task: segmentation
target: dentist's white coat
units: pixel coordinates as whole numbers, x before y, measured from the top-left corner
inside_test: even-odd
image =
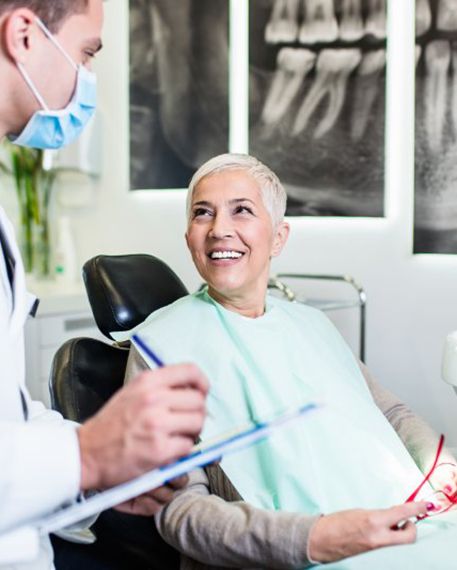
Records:
[[[41,403],[32,401],[25,386],[24,325],[35,299],[26,292],[23,267],[11,224],[0,206],[0,224],[15,260],[14,286],[12,291],[8,277],[4,256],[0,246],[0,538],[11,528],[25,523],[38,516],[43,515],[61,507],[64,503],[74,501],[79,491],[80,479],[80,462],[78,442],[74,423],[64,421],[58,413],[47,410]],[[32,564],[2,566],[0,548],[0,568],[31,568],[35,570],[52,568],[52,551],[49,541],[46,537],[41,541],[39,558]],[[25,421],[20,393],[21,389],[27,402],[29,421]]]

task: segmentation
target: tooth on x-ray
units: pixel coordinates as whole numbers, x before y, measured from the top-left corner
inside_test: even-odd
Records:
[[[426,129],[430,151],[436,154],[440,152],[445,127],[446,117],[447,77],[450,62],[450,46],[448,42],[444,40],[437,40],[429,43],[425,49],[426,78],[425,83],[425,121]]]
[[[416,45],[415,48],[415,66],[417,67],[418,64],[421,56],[422,50],[422,49],[420,45]]]
[[[305,44],[321,42],[330,42],[335,41],[338,37],[338,26],[334,10],[333,0],[303,0],[304,19],[299,34],[299,41]]]
[[[270,18],[265,31],[265,41],[270,44],[293,42],[297,39],[298,33],[298,13],[300,0],[275,0]]]
[[[431,11],[429,3],[429,0],[416,0],[416,19],[415,17],[416,25],[416,37],[420,36],[427,32],[430,28],[431,24]]]
[[[444,31],[453,31],[457,30],[457,4],[455,0],[439,0],[438,4],[437,17],[437,29]]]
[[[384,39],[386,36],[386,0],[368,0],[368,13],[365,26],[365,30],[367,34],[370,34],[379,39]]]
[[[361,10],[361,0],[342,0],[342,12],[339,30],[339,36],[342,41],[356,41],[362,38],[364,34],[363,22]]]
[[[278,52],[277,63],[277,68],[273,78],[271,86],[267,95],[262,114],[262,122],[269,125],[279,122],[286,113],[297,94],[306,76],[313,67],[316,57],[315,53],[306,49],[283,48]]]
[[[344,104],[348,77],[361,60],[361,52],[357,49],[325,49],[320,52],[316,65],[316,77],[312,86],[304,100],[297,114],[292,131],[292,135],[298,135],[306,128],[313,114],[323,99],[328,96],[328,105],[327,110],[316,129],[314,134],[315,138],[319,138],[326,134],[335,124]]]
[[[454,138],[457,139],[457,42],[452,42],[452,71],[453,69],[452,78],[452,118],[453,126]]]
[[[353,140],[357,141],[362,138],[366,130],[371,114],[372,109],[379,91],[380,85],[379,79],[381,74],[384,69],[386,61],[386,53],[384,49],[367,52],[363,57],[360,65],[357,70],[355,84],[355,93],[353,107],[353,120],[351,130],[351,136]]]

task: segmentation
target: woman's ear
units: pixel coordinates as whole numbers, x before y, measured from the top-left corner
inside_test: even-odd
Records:
[[[4,48],[7,54],[14,62],[23,64],[26,62],[30,49],[34,42],[38,29],[35,22],[36,18],[35,14],[30,10],[26,8],[19,8],[11,12],[6,18],[3,25]]]
[[[272,257],[275,257],[279,255],[283,249],[287,241],[290,231],[290,226],[287,222],[283,221],[284,222],[280,222],[275,230],[275,232],[271,254]]]

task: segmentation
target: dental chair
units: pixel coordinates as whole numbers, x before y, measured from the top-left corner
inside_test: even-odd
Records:
[[[108,339],[113,340],[110,333],[129,330],[144,320],[149,314],[187,294],[185,286],[171,269],[159,259],[149,255],[138,254],[134,255],[110,256],[100,255],[88,261],[83,268],[83,276],[88,296],[97,326]],[[92,530],[97,538],[96,543],[89,545],[72,544],[57,537],[52,537],[56,557],[55,562],[57,570],[78,570],[83,566],[88,570],[114,570],[154,570],[179,568],[179,555],[160,538],[153,517],[142,517],[109,510],[100,515]],[[53,361],[50,378],[51,406],[61,412],[63,416],[74,421],[82,422],[94,414],[122,385],[129,352],[129,343],[111,344],[90,338],[76,338],[66,342],[57,352]]]

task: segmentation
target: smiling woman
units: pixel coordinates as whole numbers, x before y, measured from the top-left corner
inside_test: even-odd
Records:
[[[208,285],[209,295],[227,308],[233,308],[245,316],[256,317],[264,314],[265,296],[269,275],[271,258],[280,254],[289,234],[289,226],[283,219],[286,201],[285,191],[276,176],[252,156],[226,154],[211,160],[194,175],[190,185],[188,205],[188,225],[186,240],[197,270]]]
[[[434,462],[438,438],[431,428],[373,380],[325,316],[313,308],[268,296],[267,285],[270,259],[281,252],[290,229],[284,221],[285,197],[281,183],[269,168],[247,155],[221,155],[205,163],[195,174],[189,188],[187,242],[195,264],[208,286],[152,314],[136,330],[164,363],[197,362],[210,380],[206,422],[200,439],[204,442],[246,423],[264,421],[282,411],[316,401],[324,403],[319,413],[251,449],[223,458],[219,465],[192,473],[190,486],[175,497],[156,519],[163,538],[183,554],[183,568],[224,568],[304,568],[318,562],[337,562],[331,569],[388,568],[422,567],[454,570],[453,546],[457,533],[457,512],[450,512],[413,524],[427,513],[427,503],[421,500],[436,489],[457,497],[457,470],[446,471],[445,480],[435,474],[423,485],[424,477]],[[131,349],[126,380],[139,368],[153,367],[151,360]],[[444,450],[439,461],[455,464],[453,456]],[[413,502],[404,504],[414,488],[421,487]],[[379,547],[413,543],[419,537],[417,544],[399,549]],[[340,567],[337,561],[350,557]]]

